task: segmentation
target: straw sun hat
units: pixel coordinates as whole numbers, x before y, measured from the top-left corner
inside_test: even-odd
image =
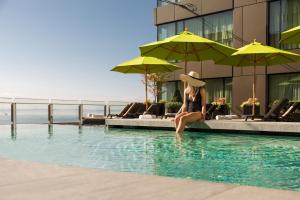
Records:
[[[186,82],[192,86],[197,87],[202,87],[206,84],[205,82],[200,80],[200,76],[199,73],[198,73],[194,71],[190,71],[188,75],[182,74],[180,75],[180,79],[184,82]]]

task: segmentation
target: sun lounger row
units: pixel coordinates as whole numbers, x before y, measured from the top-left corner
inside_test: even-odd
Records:
[[[158,117],[164,118],[171,117],[175,117],[176,113],[165,113],[165,108],[163,104],[164,103],[152,104],[151,104],[147,110],[146,112],[145,108],[145,104],[136,102],[135,103],[131,103],[126,105],[121,111],[119,114],[111,114],[107,117],[113,118],[111,117],[128,118],[137,118],[141,115],[145,114],[148,115],[152,115]],[[206,119],[208,120],[214,118],[215,116],[214,112],[216,111],[217,107],[217,105],[211,104],[207,104],[207,110]]]
[[[136,102],[135,103],[131,103],[126,105],[121,111],[119,114],[109,114],[108,117],[112,118],[112,117],[127,118],[138,118],[140,114],[141,115],[144,114],[145,110],[146,112],[146,105],[142,103]]]
[[[282,98],[278,103],[273,105],[267,114],[263,115],[255,116],[249,115],[251,116],[246,116],[246,122],[250,117],[253,121],[256,118],[261,119],[264,121],[289,121],[300,122],[300,112],[298,112],[296,111],[300,109],[300,102],[288,102],[290,101],[286,98]]]
[[[258,115],[254,116],[250,115],[249,116],[245,116],[245,120],[252,119],[252,120],[256,119],[260,119],[264,121],[287,121],[300,122],[300,102],[289,102],[289,100],[283,97],[278,103],[273,105],[267,114],[263,115]],[[144,103],[134,102],[136,103],[131,103],[125,106],[119,114],[111,114],[107,117],[113,118],[111,117],[128,118],[139,118],[140,115],[145,115],[145,114],[163,118],[171,117],[175,117],[176,113],[165,113],[165,109],[163,104],[151,104],[146,111],[146,106]],[[214,104],[207,104],[206,115],[206,120],[214,119],[216,114],[216,110],[218,106]]]

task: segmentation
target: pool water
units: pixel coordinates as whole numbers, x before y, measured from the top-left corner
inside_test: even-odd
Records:
[[[300,137],[281,137],[254,135],[199,133],[186,132],[183,137],[176,137],[175,133],[171,131],[137,130],[125,129],[106,129],[101,126],[84,127],[56,125],[52,126],[44,125],[18,125],[16,133],[10,131],[10,126],[0,126],[0,157],[21,160],[27,160],[45,163],[77,166],[89,168],[95,168],[162,176],[166,176],[189,179],[257,186],[300,191]]]

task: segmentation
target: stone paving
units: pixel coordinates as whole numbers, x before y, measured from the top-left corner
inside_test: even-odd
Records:
[[[177,200],[175,199],[186,200],[233,200],[237,199],[250,200],[300,200],[300,192],[281,190],[277,190],[253,187],[246,186],[230,185],[208,182],[187,180],[164,177],[140,175],[132,173],[125,173],[99,170],[87,169],[65,166],[49,165],[29,162],[27,161],[20,161],[0,159],[0,200],[58,200],[62,199],[67,200],[91,200],[95,199],[106,200]]]

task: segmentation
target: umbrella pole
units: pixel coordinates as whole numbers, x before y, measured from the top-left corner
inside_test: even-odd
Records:
[[[184,74],[187,74],[187,42],[186,44],[185,59]],[[183,102],[184,106],[186,102],[186,96],[185,91],[187,87],[187,84],[188,83],[184,82],[184,96],[183,100],[184,98]]]
[[[187,61],[185,60],[184,74],[186,75],[187,73]],[[186,86],[186,82],[184,82],[185,87],[183,88],[186,88],[187,84]]]
[[[253,100],[252,105],[253,103],[252,108],[252,116],[255,116],[255,100],[256,86],[255,81],[256,83],[256,62],[254,62],[254,67],[253,82],[253,95],[252,99],[253,97],[252,102]]]
[[[148,72],[147,67],[146,65],[145,76],[145,89],[146,99],[145,103],[146,107],[146,112],[148,108],[148,102],[147,87],[148,82],[147,77],[147,70]]]

